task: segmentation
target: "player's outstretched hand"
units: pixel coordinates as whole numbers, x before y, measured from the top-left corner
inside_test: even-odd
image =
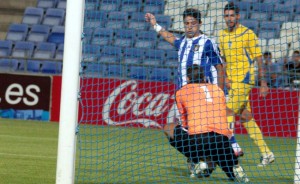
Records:
[[[145,16],[145,20],[151,24],[153,26],[157,23],[156,20],[155,16],[154,15],[150,13],[146,13]]]
[[[266,82],[265,81],[261,81],[260,93],[260,97],[266,97],[269,91],[269,87],[268,87]]]

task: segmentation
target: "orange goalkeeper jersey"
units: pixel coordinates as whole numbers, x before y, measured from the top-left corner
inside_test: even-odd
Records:
[[[197,134],[209,132],[214,132],[228,136],[232,135],[229,129],[226,116],[226,108],[225,97],[224,93],[217,85],[204,83],[198,84],[188,84],[184,86],[176,92],[176,101],[179,112],[181,113],[182,125],[188,127],[188,134]]]

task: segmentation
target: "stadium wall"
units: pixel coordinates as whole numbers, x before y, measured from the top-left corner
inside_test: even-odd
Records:
[[[174,97],[175,87],[174,83],[162,82],[156,82],[133,80],[125,80],[102,78],[85,78],[82,82],[80,107],[79,116],[84,123],[98,125],[111,125],[160,128],[164,124],[174,122],[174,115],[175,101]],[[0,114],[2,118],[32,119],[58,122],[60,109],[61,76],[40,76],[4,74],[0,74]],[[260,98],[258,89],[252,89],[250,97],[253,113],[265,136],[288,137],[296,137],[297,133],[299,92],[277,89],[271,89],[270,94],[265,98]],[[241,134],[247,133],[241,124],[236,124],[236,133]],[[100,85],[88,85],[96,83]],[[151,86],[157,86],[152,89]]]

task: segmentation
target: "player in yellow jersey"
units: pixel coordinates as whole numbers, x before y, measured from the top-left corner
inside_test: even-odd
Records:
[[[222,53],[226,60],[226,73],[227,77],[226,81],[226,85],[229,90],[229,99],[227,103],[227,107],[232,110],[232,114],[239,114],[244,127],[245,127],[250,137],[258,147],[261,153],[261,163],[257,166],[265,166],[275,161],[275,157],[265,142],[261,130],[255,121],[251,112],[251,109],[249,101],[249,93],[254,84],[255,79],[253,62],[256,61],[258,65],[258,74],[260,85],[260,97],[265,97],[269,90],[266,83],[264,71],[262,67],[262,53],[258,43],[257,37],[253,31],[239,23],[240,16],[239,13],[239,8],[234,3],[230,2],[224,8],[224,18],[226,22],[227,29],[219,31],[220,48]],[[228,118],[229,123],[234,123],[233,116]]]

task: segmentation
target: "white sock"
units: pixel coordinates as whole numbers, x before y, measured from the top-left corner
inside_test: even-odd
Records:
[[[234,152],[238,153],[238,152],[242,151],[242,150],[238,143],[233,143],[231,144],[234,151]]]

